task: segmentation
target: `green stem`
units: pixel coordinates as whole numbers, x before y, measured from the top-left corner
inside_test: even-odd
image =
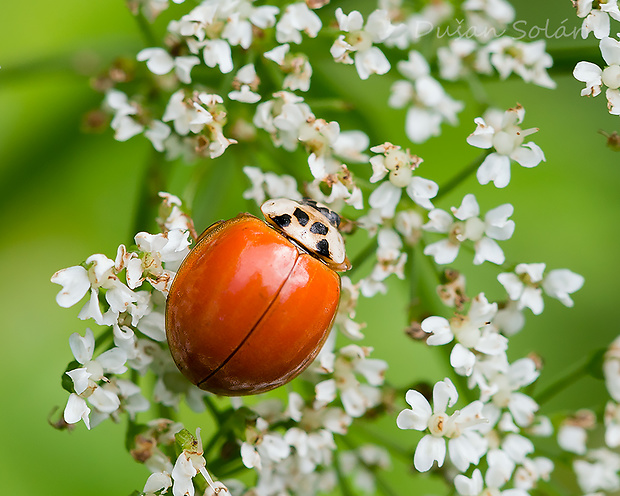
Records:
[[[334,465],[341,494],[344,496],[354,496],[354,492],[353,492],[340,464],[339,454],[338,450],[334,455]]]
[[[352,260],[351,265],[352,267],[349,272],[351,274],[355,272],[370,256],[374,254],[377,248],[377,241],[376,237],[361,250]]]
[[[472,174],[476,171],[486,158],[494,150],[490,149],[482,153],[462,170],[455,176],[442,186],[439,189],[439,191],[435,199],[436,200],[450,192],[458,186]]]
[[[134,219],[134,223],[130,236],[133,237],[137,233],[148,229],[152,224],[155,217],[153,213],[157,208],[160,203],[159,192],[165,189],[166,180],[164,172],[163,161],[163,155],[153,149],[150,154],[148,164],[145,169],[142,181],[140,182],[138,196],[137,208]]]
[[[376,444],[386,448],[391,454],[395,454],[407,461],[412,462],[412,451],[404,448],[392,440],[387,438],[363,425],[358,422],[354,422],[350,428],[357,432],[362,436],[367,438]]]
[[[415,310],[419,305],[418,284],[418,280],[416,272],[415,259],[415,251],[413,246],[407,246],[407,265],[409,273],[409,307],[408,316],[409,318],[408,325],[415,320],[417,316]]]
[[[222,425],[222,414],[215,404],[213,400],[210,396],[206,395],[204,398],[204,402],[207,408],[220,428]]]
[[[145,42],[148,47],[155,47],[159,45],[152,31],[151,26],[147,19],[146,19],[144,15],[141,11],[133,16],[139,28],[141,34]]]
[[[533,398],[540,405],[544,404],[563,390],[588,373],[592,360],[588,359],[576,368],[560,377],[554,382]]]

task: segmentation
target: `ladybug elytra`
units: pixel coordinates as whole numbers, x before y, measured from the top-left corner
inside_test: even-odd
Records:
[[[245,213],[226,221],[220,221],[207,228],[180,266],[170,289],[166,305],[166,330],[168,342],[174,361],[185,376],[201,389],[224,395],[245,395],[265,392],[288,382],[299,374],[313,361],[327,338],[335,317],[340,297],[340,278],[336,271],[347,271],[350,267],[338,227],[340,219],[336,213],[312,200],[295,201],[286,199],[268,200],[260,207],[267,222]]]

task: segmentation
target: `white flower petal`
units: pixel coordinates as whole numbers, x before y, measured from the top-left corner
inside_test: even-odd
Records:
[[[427,344],[434,346],[446,344],[453,340],[454,336],[450,327],[448,320],[442,317],[436,316],[432,316],[425,319],[421,322],[421,327],[423,331],[432,335],[427,338]]]
[[[460,245],[452,243],[449,239],[444,239],[426,246],[424,250],[424,254],[433,257],[436,263],[441,265],[453,263],[458,254]]]
[[[476,176],[480,184],[483,185],[493,182],[496,187],[503,188],[509,184],[510,180],[510,161],[509,157],[496,153],[492,153],[487,156],[477,171]]]
[[[406,188],[406,191],[409,196],[415,203],[428,210],[432,209],[434,204],[429,200],[437,195],[439,187],[434,181],[417,176],[414,176]]]
[[[504,263],[505,257],[502,250],[495,240],[488,237],[484,237],[479,241],[475,243],[475,254],[473,262],[476,266],[486,261],[488,261],[500,265]]]
[[[433,465],[435,460],[440,468],[443,464],[445,459],[446,449],[445,441],[443,438],[426,435],[421,439],[416,448],[414,455],[414,467],[421,472],[427,472]]]
[[[461,496],[476,496],[480,495],[483,489],[483,481],[482,476],[480,470],[476,468],[473,473],[471,479],[461,474],[457,475],[454,480],[454,484],[457,491]]]
[[[514,151],[510,156],[511,158],[524,167],[531,168],[537,166],[541,161],[545,161],[545,157],[541,148],[533,142],[528,142]]]
[[[69,339],[70,348],[75,358],[79,363],[84,364],[92,359],[95,343],[94,335],[91,329],[86,328],[84,338],[77,333],[72,334]]]
[[[469,376],[472,374],[474,366],[476,362],[476,356],[470,350],[459,343],[456,343],[453,348],[450,355],[450,364],[460,376]]]
[[[455,386],[449,378],[445,378],[444,380],[436,383],[433,389],[433,413],[441,413],[446,411],[447,407],[450,407],[454,405],[458,398],[458,393]]]
[[[457,209],[453,209],[453,215],[458,219],[463,221],[478,216],[480,212],[479,206],[474,195],[472,194],[467,194],[463,199],[461,205]]]
[[[88,399],[91,405],[95,407],[99,412],[106,413],[114,413],[120,406],[120,400],[117,394],[102,387],[97,387],[89,397]]]
[[[75,394],[71,393],[69,397],[63,416],[64,420],[69,424],[74,424],[82,420],[83,420],[87,428],[90,429],[89,416],[90,411],[84,399]]]
[[[620,65],[620,41],[608,37],[601,39],[600,48],[603,57],[608,66],[616,65]]]
[[[62,286],[62,290],[57,294],[56,299],[59,306],[66,308],[71,307],[82,299],[88,291],[91,285],[86,269],[81,266],[75,266],[64,269],[61,269],[52,276],[51,282]]]
[[[503,285],[510,299],[515,301],[519,300],[523,292],[524,288],[524,284],[521,280],[516,274],[512,273],[500,273],[497,277],[498,281]]]
[[[596,96],[601,92],[602,78],[602,71],[600,67],[590,62],[584,61],[580,61],[575,67],[573,71],[573,76],[579,81],[586,83],[586,87],[581,92],[581,96]]]
[[[558,430],[557,440],[559,445],[563,450],[581,455],[585,454],[587,450],[586,446],[587,434],[586,430],[582,427],[574,425],[568,425],[566,424],[561,426]]]
[[[356,69],[361,80],[369,79],[367,78],[373,74],[377,74],[382,75],[387,73],[391,67],[387,58],[379,48],[372,45],[369,49],[357,52],[354,57]]]
[[[556,269],[549,272],[545,278],[543,279],[542,286],[546,294],[558,300],[568,307],[573,307],[573,300],[568,295],[580,289],[583,285],[585,280],[582,276],[567,269]]]
[[[411,409],[402,410],[397,419],[397,424],[400,429],[414,429],[422,431],[422,430],[426,429],[428,421],[432,414],[431,406],[422,394],[415,390],[408,390],[406,394],[406,401],[411,407]]]

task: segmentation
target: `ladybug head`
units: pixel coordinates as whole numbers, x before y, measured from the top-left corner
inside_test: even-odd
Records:
[[[347,258],[343,239],[338,230],[340,219],[339,215],[324,205],[310,199],[305,199],[300,202],[284,198],[267,200],[260,208],[267,222],[278,230],[282,232],[290,239],[300,245],[311,254],[325,263],[331,268],[337,271],[346,271],[351,267]]]

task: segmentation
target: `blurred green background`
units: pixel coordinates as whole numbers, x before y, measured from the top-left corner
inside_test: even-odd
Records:
[[[55,270],[79,263],[94,252],[114,257],[118,244],[131,242],[141,186],[153,150],[142,136],[125,143],[115,142],[109,129],[102,134],[85,134],[80,131],[85,112],[98,106],[102,98],[89,87],[88,76],[118,55],[131,56],[144,46],[137,26],[122,1],[100,2],[34,0],[30,2],[4,2],[0,10],[0,196],[3,230],[0,240],[0,258],[7,280],[0,286],[4,342],[2,349],[0,476],[4,493],[24,495],[55,494],[123,495],[142,487],[149,473],[133,461],[123,448],[124,426],[106,423],[88,432],[81,423],[72,433],[54,431],[46,422],[54,407],[64,408],[67,396],[60,386],[60,377],[71,357],[67,339],[73,331],[83,334],[86,324],[76,318],[79,308],[60,309],[54,299],[59,287],[48,282]],[[617,335],[620,154],[605,147],[605,140],[597,131],[620,129],[618,118],[607,114],[603,95],[593,100],[578,96],[582,85],[572,78],[569,67],[553,73],[559,87],[553,91],[524,84],[518,80],[484,84],[493,102],[503,109],[521,103],[526,109],[525,127],[541,127],[533,139],[545,151],[547,162],[530,171],[513,165],[511,184],[504,190],[481,186],[471,179],[440,202],[442,209],[459,204],[464,193],[475,192],[484,210],[509,201],[515,206],[516,236],[502,245],[509,261],[518,262],[547,262],[549,268],[568,268],[585,276],[585,287],[575,295],[575,308],[567,309],[555,301],[547,300],[545,313],[536,319],[529,314],[525,330],[511,341],[510,355],[513,360],[534,350],[545,358],[545,369],[539,382],[541,390],[591,351],[606,345]],[[431,353],[404,337],[407,294],[405,286],[396,280],[389,294],[361,303],[357,319],[368,322],[364,344],[375,346],[374,356],[390,362],[389,380],[402,386],[420,380],[438,381],[448,372],[439,353]],[[364,85],[351,68],[327,63],[314,66],[317,79],[364,105],[363,112],[372,122],[371,145],[387,141],[409,146],[403,131],[404,114],[385,110],[389,84],[397,75],[394,69],[384,78],[373,77]],[[419,173],[442,184],[478,155],[476,150],[466,145],[464,139],[474,128],[475,106],[470,104],[460,116],[460,127],[445,127],[442,137],[411,149],[425,159]],[[228,181],[234,194],[212,203],[213,191],[201,183],[195,211],[198,228],[249,207],[239,194],[245,187],[240,171],[239,155],[225,156],[214,164],[218,181]],[[569,0],[562,2],[519,1],[517,18],[541,26],[578,25]],[[605,396],[601,383],[584,377],[571,391],[563,392],[546,405],[543,412],[602,406]],[[484,290],[491,298],[502,293],[491,267],[484,267],[469,283],[470,295]],[[578,49],[590,47],[597,51],[595,40],[549,39],[549,47],[579,61]],[[188,166],[170,164],[170,192],[181,195],[180,185],[194,172]],[[407,464],[403,462],[391,479],[406,495],[414,486],[406,480]],[[406,447],[413,447],[417,436],[385,426]],[[457,99],[468,97],[462,88],[446,86]],[[188,420],[190,431],[201,423],[199,415]],[[455,266],[464,268],[470,263],[467,254]],[[341,2],[346,12],[357,4]]]

